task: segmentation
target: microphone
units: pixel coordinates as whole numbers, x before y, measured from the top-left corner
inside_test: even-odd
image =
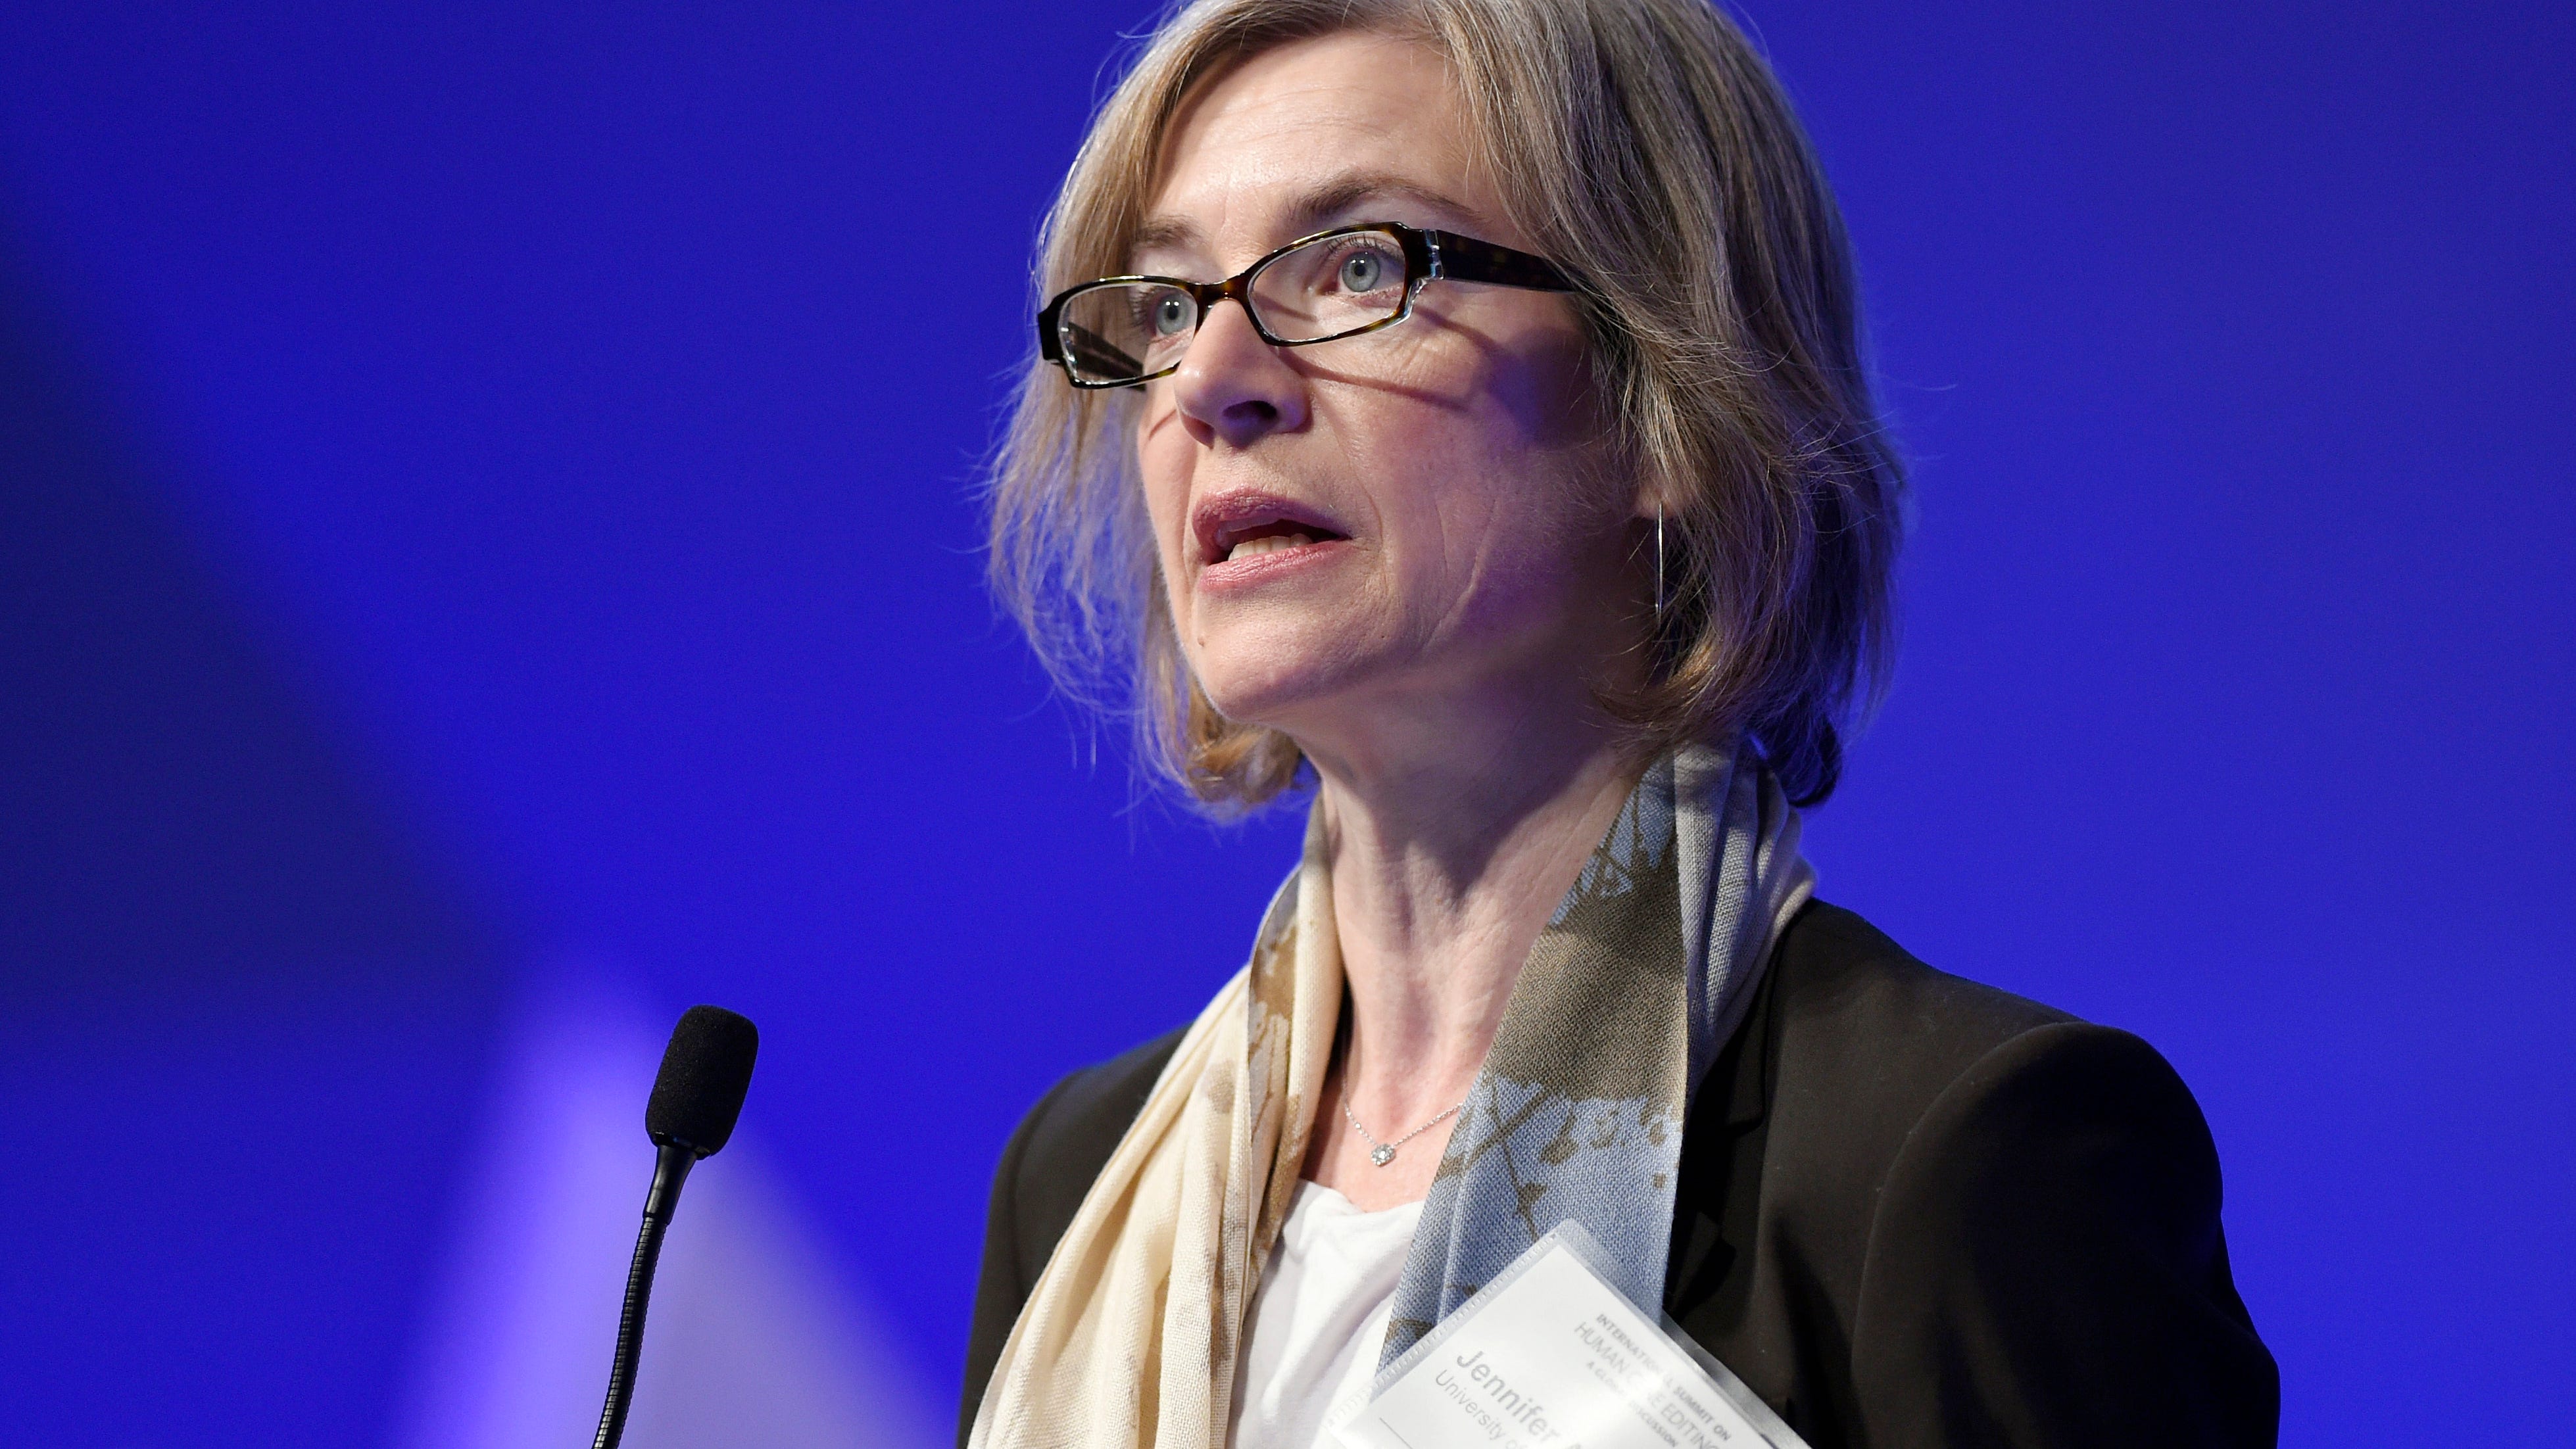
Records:
[[[720,1151],[732,1134],[747,1092],[758,1044],[757,1028],[746,1017],[717,1007],[699,1004],[684,1013],[674,1029],[646,1108],[646,1130],[658,1153],[628,1280],[607,1395],[593,1449],[617,1449],[631,1403],[650,1291],[664,1235],[689,1172],[697,1160]]]

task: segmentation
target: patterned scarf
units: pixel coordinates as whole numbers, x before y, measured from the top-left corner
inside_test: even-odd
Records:
[[[1685,1108],[1698,1081],[1737,1024],[1780,931],[1812,892],[1813,872],[1798,852],[1799,818],[1755,755],[1688,747],[1649,768],[1533,948],[1432,1185],[1397,1294],[1381,1363],[1390,1362],[1554,1225],[1579,1219],[1623,1267],[1617,1285],[1649,1315],[1659,1310]],[[1238,1352],[1253,1288],[1297,1187],[1344,990],[1319,816],[1310,820],[1303,861],[1269,908],[1250,960],[1191,1026],[1051,1256],[998,1360],[972,1430],[971,1449],[1222,1446]]]

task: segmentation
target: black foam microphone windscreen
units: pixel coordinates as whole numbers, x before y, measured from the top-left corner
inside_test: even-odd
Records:
[[[758,1030],[748,1018],[716,1006],[698,1005],[685,1012],[676,1025],[648,1101],[646,1116],[647,1132],[656,1144],[686,1146],[701,1158],[719,1151],[730,1137],[744,1103],[758,1047]]]

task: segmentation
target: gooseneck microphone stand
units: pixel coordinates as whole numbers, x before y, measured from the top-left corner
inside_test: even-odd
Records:
[[[674,1213],[682,1184],[700,1155],[690,1146],[676,1141],[658,1145],[656,1166],[627,1280],[607,1394],[593,1449],[617,1449],[631,1404],[652,1284],[666,1231]]]
[[[647,1108],[646,1127],[658,1155],[626,1286],[607,1394],[592,1449],[617,1449],[632,1402],[652,1285],[664,1239],[685,1182],[695,1162],[722,1149],[735,1126],[747,1089],[757,1048],[757,1031],[747,1019],[720,1008],[699,1005],[684,1013],[671,1038]]]

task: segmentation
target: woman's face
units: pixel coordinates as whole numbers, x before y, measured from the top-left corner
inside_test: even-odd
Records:
[[[1173,618],[1186,656],[1211,701],[1228,717],[1282,729],[1321,758],[1399,746],[1407,724],[1454,730],[1462,712],[1519,716],[1546,695],[1586,701],[1634,656],[1639,627],[1634,488],[1611,476],[1580,323],[1565,295],[1438,280],[1423,288],[1410,319],[1374,333],[1292,350],[1263,344],[1239,305],[1219,304],[1204,321],[1176,375],[1150,384],[1139,428],[1140,463]],[[1201,89],[1177,116],[1133,267],[1137,272],[1216,280],[1293,238],[1337,225],[1384,220],[1455,231],[1528,251],[1532,243],[1506,221],[1491,182],[1468,166],[1462,114],[1441,58],[1417,43],[1347,32],[1267,50]]]

